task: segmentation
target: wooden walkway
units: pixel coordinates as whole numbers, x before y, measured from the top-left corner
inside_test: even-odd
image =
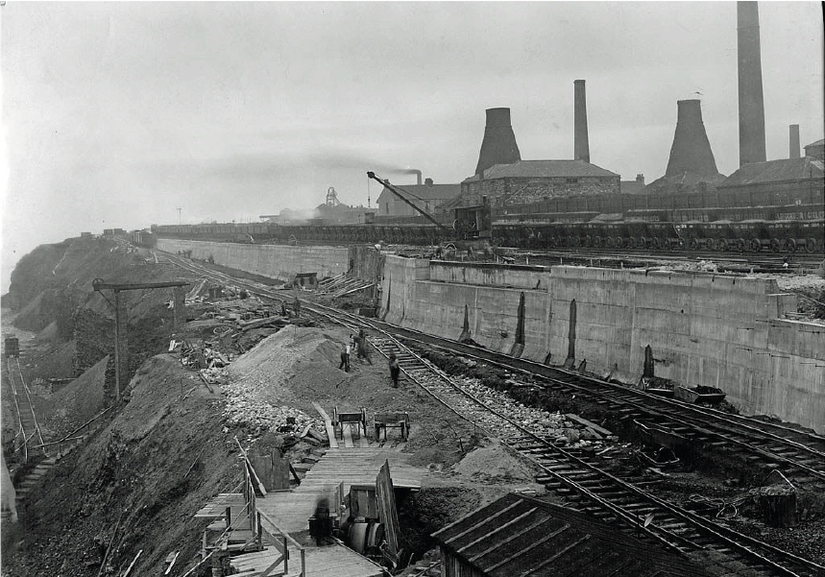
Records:
[[[305,549],[306,577],[378,577],[383,575],[381,567],[340,543],[321,547],[309,547]],[[262,551],[238,556],[231,558],[231,566],[238,571],[233,577],[254,577],[258,575],[278,558],[279,553],[273,548]],[[290,547],[289,569],[285,576],[296,576],[300,574],[301,568],[299,553]],[[274,574],[279,574],[283,569],[281,565]]]
[[[263,526],[272,536],[282,530],[298,541],[288,544],[289,555],[287,577],[299,575],[301,570],[301,553],[298,549],[299,541],[303,548],[307,577],[317,577],[333,575],[337,577],[376,577],[383,574],[380,566],[340,543],[317,547],[309,536],[309,520],[321,504],[327,507],[331,516],[336,517],[340,514],[337,504],[348,495],[352,485],[374,486],[381,467],[388,461],[393,484],[396,489],[419,490],[426,469],[409,465],[409,455],[401,452],[405,444],[380,443],[372,441],[351,422],[343,427],[343,439],[337,440],[328,415],[317,403],[316,408],[324,419],[331,448],[312,465],[296,488],[284,491],[271,491],[256,500],[256,508],[263,516]],[[276,561],[280,554],[273,545],[264,550],[231,557],[231,566],[238,571],[237,577],[256,577]],[[243,511],[236,511],[238,498],[237,494],[222,494],[213,499],[195,516],[208,518],[218,516],[227,506],[231,507],[233,516],[243,515]],[[276,567],[275,575],[283,573],[283,563]],[[277,523],[277,528],[270,523]]]
[[[376,445],[371,447],[329,449],[325,455],[318,460],[306,474],[299,486],[289,491],[271,492],[257,500],[257,507],[277,522],[280,527],[291,534],[297,534],[308,530],[308,519],[313,516],[319,502],[323,499],[327,499],[329,503],[334,503],[334,496],[338,486],[343,482],[343,495],[347,495],[352,485],[374,485],[379,471],[385,461],[389,461],[393,484],[396,489],[419,490],[426,470],[408,465],[409,454],[402,453],[392,448],[382,448]],[[330,510],[333,515],[338,512]]]

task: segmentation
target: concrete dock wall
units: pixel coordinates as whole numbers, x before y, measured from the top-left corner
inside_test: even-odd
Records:
[[[157,249],[173,253],[190,251],[193,258],[205,260],[211,258],[217,264],[275,279],[290,281],[296,273],[317,272],[319,279],[344,273],[349,269],[348,249],[344,247],[267,245],[259,245],[196,241],[173,239],[157,239]]]
[[[560,366],[571,352],[577,363],[587,359],[587,369],[598,374],[611,374],[628,382],[637,382],[643,371],[645,346],[652,346],[656,375],[688,385],[718,386],[727,392],[729,400],[746,413],[772,414],[825,432],[825,326],[782,319],[784,313],[796,311],[796,297],[780,293],[774,280],[699,273],[655,272],[558,266],[550,268],[432,262],[389,256],[385,264],[381,309],[386,320],[450,338],[469,337],[485,347]]]

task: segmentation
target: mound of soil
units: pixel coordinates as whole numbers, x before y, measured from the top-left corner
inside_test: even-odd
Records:
[[[193,374],[183,369],[177,360],[167,355],[153,358],[143,366],[131,384],[131,400],[122,411],[84,445],[58,462],[27,501],[31,504],[19,512],[15,548],[3,550],[3,576],[52,575],[97,576],[105,548],[111,541],[110,574],[122,574],[141,548],[143,553],[132,571],[133,575],[161,575],[165,567],[164,559],[171,552],[180,551],[179,567],[189,566],[199,550],[198,536],[206,523],[192,515],[214,495],[233,490],[242,476],[236,457],[235,439],[224,434],[219,424],[223,404],[218,395],[210,393],[201,383],[193,389]]]
[[[491,441],[469,453],[457,464],[451,468],[454,472],[482,483],[533,483],[535,474],[531,467],[516,457],[496,440]]]
[[[76,379],[49,397],[48,404],[49,410],[43,413],[46,426],[50,431],[60,434],[69,433],[96,415],[105,408],[107,401],[104,390],[106,372],[110,357],[106,356],[100,361]]]

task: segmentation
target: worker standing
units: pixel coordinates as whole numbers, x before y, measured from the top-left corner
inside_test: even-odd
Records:
[[[344,372],[349,372],[350,366],[349,361],[351,349],[351,345],[349,341],[342,345],[341,354],[341,361],[338,368],[346,371]]]
[[[362,359],[366,360],[372,366],[371,358],[370,360],[367,350],[368,345],[365,332],[363,328],[361,328],[358,335],[355,338],[357,357],[359,360]]]
[[[395,354],[391,353],[389,356],[389,366],[390,374],[394,388],[398,388],[398,383],[400,371],[400,367],[397,361]]]

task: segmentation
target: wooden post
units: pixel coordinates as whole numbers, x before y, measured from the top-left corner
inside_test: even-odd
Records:
[[[184,287],[178,286],[173,288],[173,325],[176,330],[181,328],[182,325],[186,322],[185,299],[185,294]]]
[[[231,507],[226,507],[225,510],[226,521],[226,525],[227,529],[231,526]]]
[[[122,332],[121,323],[121,306],[120,291],[114,291],[115,307],[115,368],[116,392],[115,390],[116,404],[120,405],[121,373],[121,355],[120,344],[122,339],[121,330]]]

